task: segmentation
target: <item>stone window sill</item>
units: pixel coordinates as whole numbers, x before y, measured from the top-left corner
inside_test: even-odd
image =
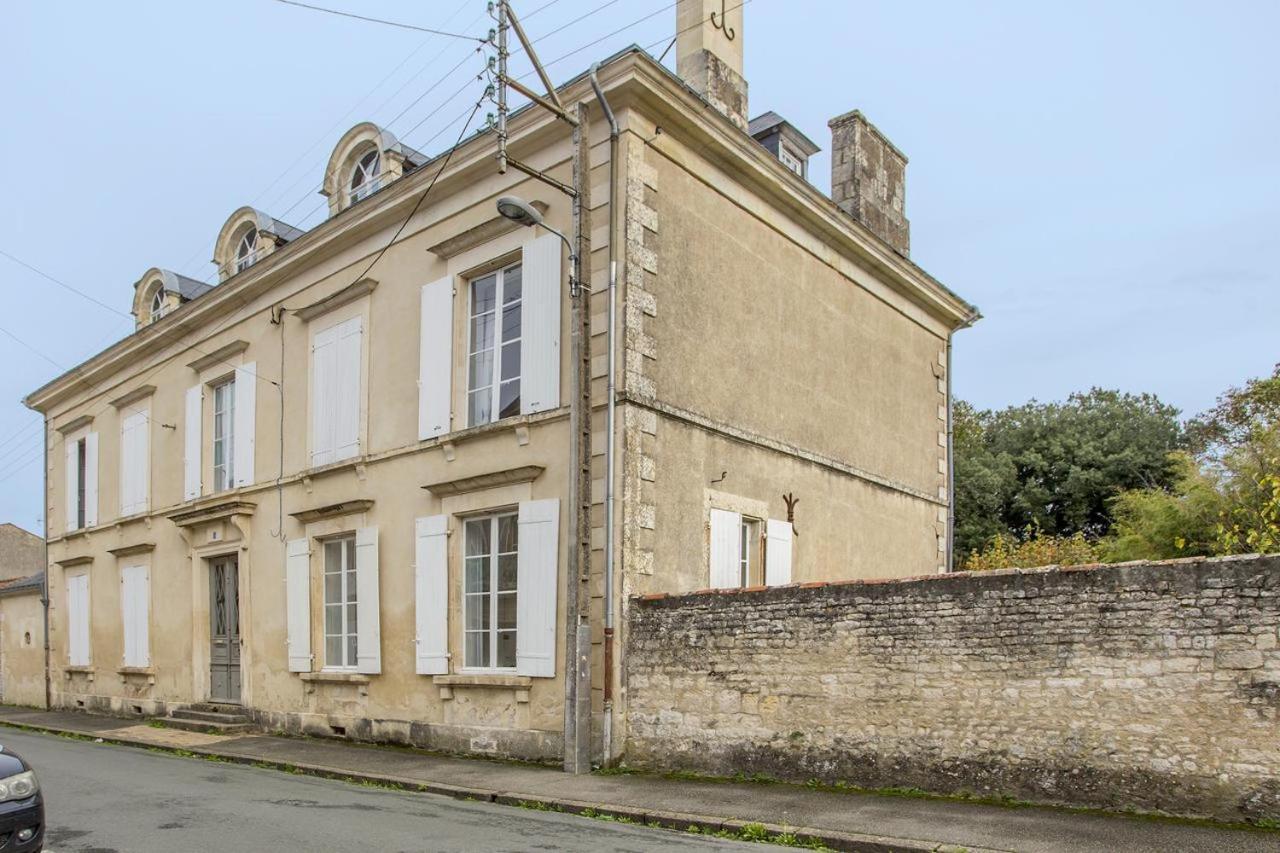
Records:
[[[306,687],[306,692],[314,693],[317,685],[327,684],[340,685],[352,685],[357,687],[359,695],[363,697],[368,695],[368,685],[372,678],[368,675],[354,672],[342,671],[322,671],[300,673],[300,678]]]
[[[96,671],[93,666],[66,666],[64,669],[64,676],[68,681],[75,675],[86,675],[89,681],[94,681]]]
[[[151,667],[142,667],[122,666],[117,669],[117,673],[126,678],[135,677],[146,679],[147,684],[151,685],[155,683],[155,670]]]
[[[441,700],[453,699],[453,691],[458,688],[484,688],[509,689],[514,691],[517,702],[525,703],[529,702],[529,692],[532,681],[531,677],[505,674],[474,673],[470,674],[441,675],[433,677],[433,682],[439,687]]]

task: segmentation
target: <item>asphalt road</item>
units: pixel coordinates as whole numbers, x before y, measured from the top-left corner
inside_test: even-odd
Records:
[[[759,845],[700,838],[687,834],[432,795],[397,792],[255,768],[3,729],[0,744],[23,755],[35,768],[46,797],[48,853],[223,853],[245,851],[343,851],[584,851],[691,851],[760,850]]]

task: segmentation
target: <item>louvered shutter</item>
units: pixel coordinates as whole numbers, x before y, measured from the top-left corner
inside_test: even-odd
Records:
[[[557,408],[560,404],[560,354],[561,300],[564,287],[561,277],[561,241],[554,235],[543,235],[523,246],[522,275],[521,383],[521,414],[528,414]]]
[[[232,431],[234,487],[249,486],[255,482],[256,398],[257,383],[256,364],[252,362],[236,368],[234,384],[234,420]]]
[[[425,440],[448,432],[450,426],[452,359],[452,315],[453,299],[452,278],[445,278],[423,286],[421,290],[419,392],[419,440]]]
[[[88,582],[87,573],[66,577],[67,595],[67,634],[68,664],[72,666],[90,666],[90,662]]]
[[[98,517],[98,437],[97,433],[91,432],[85,436],[85,484],[84,488],[85,498],[85,527],[92,527],[97,525]]]
[[[288,666],[289,672],[310,672],[312,667],[310,609],[310,559],[309,540],[304,538],[287,542],[286,550],[286,587]]]
[[[448,635],[448,554],[447,515],[416,518],[415,529],[415,565],[416,673],[425,675],[447,674],[449,670]]]
[[[121,590],[124,643],[124,665],[131,667],[145,667],[150,665],[149,648],[149,585],[148,570],[146,566],[125,566],[121,572]]]
[[[710,587],[715,588],[741,587],[741,514],[712,507],[710,514]]]
[[[522,501],[518,513],[517,615],[517,674],[529,676],[554,677],[556,662],[556,617],[558,574],[558,520],[559,500]]]
[[[70,531],[78,529],[79,491],[79,475],[78,464],[79,440],[65,442],[65,458],[66,514],[65,530]]]
[[[790,522],[770,519],[767,524],[766,549],[766,585],[773,586],[789,584],[792,578],[793,527]]]
[[[356,535],[357,605],[357,671],[366,674],[376,674],[381,672],[380,642],[380,600],[379,577],[378,527],[358,528]]]
[[[341,324],[338,329],[336,361],[337,365],[336,378],[334,428],[334,461],[356,456],[360,453],[359,435],[361,400],[361,357],[362,321],[360,317],[355,317]]]
[[[123,419],[121,429],[120,496],[120,514],[126,516],[145,511],[148,505],[149,459],[149,414],[143,410],[131,413]]]
[[[316,334],[313,343],[312,432],[312,466],[322,466],[335,460],[334,452],[336,433],[336,411],[338,404],[336,397],[338,327],[331,327]]]
[[[203,385],[196,385],[187,389],[185,398],[184,447],[184,500],[192,500],[199,497],[202,491],[202,413]]]

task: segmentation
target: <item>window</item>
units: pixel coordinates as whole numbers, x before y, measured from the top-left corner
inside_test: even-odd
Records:
[[[744,587],[757,585],[762,583],[763,574],[761,570],[761,520],[743,516],[740,523],[739,570],[740,586]]]
[[[149,505],[149,442],[150,422],[148,410],[135,410],[124,416],[121,425],[120,490],[120,515],[127,516],[146,511]]]
[[[374,149],[366,154],[358,161],[353,170],[351,179],[349,196],[352,203],[361,200],[379,189],[380,156],[378,151]]]
[[[87,573],[66,576],[66,594],[68,666],[89,666],[91,661],[89,623],[89,579]]]
[[[87,438],[80,438],[74,442],[76,479],[75,506],[75,529],[83,529],[86,525],[86,510],[87,506],[86,495],[87,451]]]
[[[235,380],[231,379],[214,387],[213,437],[214,483],[214,490],[219,492],[232,488],[234,483],[234,438]]]
[[[354,669],[357,665],[357,569],[355,536],[347,536],[324,541],[325,667],[331,669]]]
[[[256,228],[250,228],[240,239],[236,253],[235,270],[240,272],[248,268],[256,261],[258,234]]]
[[[465,523],[464,611],[464,666],[468,668],[497,669],[512,669],[516,668],[518,544],[519,527],[517,513],[469,519]]]
[[[780,142],[778,152],[779,160],[789,169],[799,176],[804,177],[804,168],[803,161],[792,153],[787,147]]]
[[[312,400],[311,463],[313,467],[326,465],[359,455],[362,412],[362,317],[357,316],[317,332],[312,339]]]
[[[165,307],[165,295],[163,285],[156,290],[151,300],[150,313],[150,322],[154,323],[163,316]]]
[[[144,564],[121,568],[121,604],[124,648],[123,659],[125,667],[146,667],[150,665],[149,646],[149,586],[148,569]]]
[[[522,265],[516,264],[472,281],[470,289],[470,341],[468,363],[468,399],[469,425],[476,426],[519,414],[521,407],[520,394],[522,311]],[[497,320],[501,311],[501,329]]]

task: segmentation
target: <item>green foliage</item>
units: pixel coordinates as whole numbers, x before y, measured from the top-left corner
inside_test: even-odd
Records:
[[[1100,562],[1102,554],[1098,544],[1086,538],[1083,533],[1078,532],[1069,536],[1058,536],[1044,533],[1035,527],[1027,527],[1019,538],[998,532],[983,549],[972,551],[959,568],[968,571],[977,571],[1019,567],[1024,568],[1052,565],[1075,565]]]
[[[1060,403],[1031,402],[999,411],[978,411],[960,401],[954,406],[953,419],[956,478],[956,553],[980,552],[997,535],[1022,541],[1028,528],[1039,531],[1036,538],[1055,537],[1097,539],[1111,530],[1111,501],[1123,491],[1142,488],[1170,488],[1177,472],[1168,455],[1180,446],[1182,436],[1176,410],[1149,394],[1135,395],[1096,388]]]
[[[1179,557],[1208,555],[1216,552],[1219,522],[1225,504],[1216,478],[1202,470],[1194,458],[1183,451],[1171,455],[1178,472],[1173,489],[1143,489],[1126,491],[1117,496],[1112,505],[1114,520],[1112,534],[1103,544],[1103,558],[1109,562],[1170,559]]]

